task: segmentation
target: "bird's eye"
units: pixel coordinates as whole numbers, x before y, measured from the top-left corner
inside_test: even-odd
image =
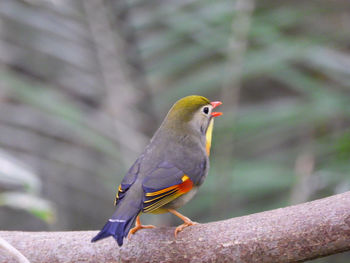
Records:
[[[207,114],[209,113],[209,107],[204,107],[203,110],[204,113]]]

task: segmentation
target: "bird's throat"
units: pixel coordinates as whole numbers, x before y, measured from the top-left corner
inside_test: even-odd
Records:
[[[206,132],[206,151],[208,156],[210,155],[210,151],[212,138],[212,134],[214,121],[214,118],[211,118],[211,119]]]

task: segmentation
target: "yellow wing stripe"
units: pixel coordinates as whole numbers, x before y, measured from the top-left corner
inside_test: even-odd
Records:
[[[161,194],[165,192],[167,192],[171,190],[176,188],[178,186],[176,185],[170,187],[154,192],[146,193],[146,196],[153,196]]]
[[[152,202],[156,200],[164,197],[169,194],[171,194],[177,191],[177,189],[172,189],[174,190],[170,190],[170,191],[163,194],[159,196],[149,200],[143,202],[146,203]]]
[[[146,213],[154,211],[166,204],[175,199],[176,198],[182,194],[174,193],[172,194],[162,199],[161,199],[155,203],[144,208],[144,212],[146,212]]]
[[[119,193],[123,193],[124,191],[121,187],[121,185],[119,185],[118,188],[115,198],[114,202],[114,206],[116,206],[117,203],[119,198]]]
[[[121,185],[119,185],[116,196],[116,199],[119,199],[119,192],[123,192],[123,191],[121,187]]]
[[[184,175],[182,178],[182,182],[184,182],[190,179],[187,175]]]

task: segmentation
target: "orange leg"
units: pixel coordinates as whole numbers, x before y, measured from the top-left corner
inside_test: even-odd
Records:
[[[175,210],[173,209],[168,209],[169,212],[175,215],[184,221],[184,223],[176,228],[175,231],[175,238],[176,238],[178,233],[182,231],[186,227],[198,224],[199,223],[191,221],[188,217],[184,216]]]
[[[155,226],[151,225],[142,225],[140,221],[140,215],[138,215],[136,219],[136,223],[134,228],[132,228],[129,232],[128,237],[130,240],[131,235],[135,234],[138,230],[143,229],[148,229],[155,228]]]

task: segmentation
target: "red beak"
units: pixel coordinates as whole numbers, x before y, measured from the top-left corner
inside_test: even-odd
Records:
[[[213,109],[222,104],[222,102],[220,101],[214,101],[210,103],[213,107]],[[220,116],[224,113],[220,112],[213,112],[212,111],[211,116],[216,117]]]

